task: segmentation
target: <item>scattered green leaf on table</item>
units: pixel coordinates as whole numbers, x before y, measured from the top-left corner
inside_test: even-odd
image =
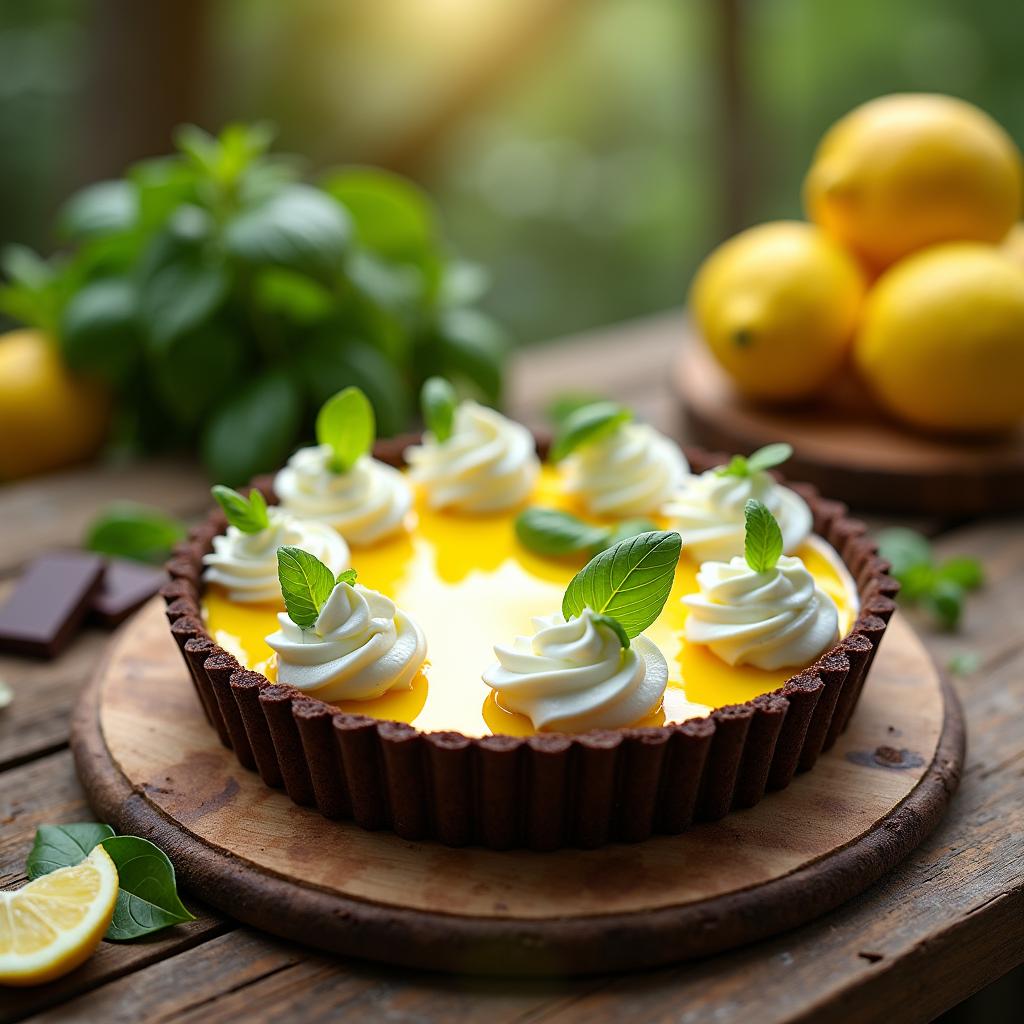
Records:
[[[536,506],[531,506],[522,511],[515,520],[515,529],[518,540],[527,548],[540,554],[550,556],[562,556],[604,547],[609,535],[609,529],[592,525],[567,512],[558,509]]]
[[[681,537],[676,531],[654,531],[629,538],[595,556],[570,582],[563,598],[562,611],[566,619],[580,615],[584,607],[619,620],[629,638],[636,637],[652,624],[661,612],[671,590],[681,551]]]
[[[144,562],[159,563],[167,558],[174,544],[183,539],[186,533],[184,524],[156,509],[132,503],[120,503],[109,507],[95,519],[88,529],[84,543],[86,549],[100,553]]]
[[[58,869],[79,864],[99,844],[114,836],[114,830],[105,824],[87,822],[58,825],[42,825],[38,827],[32,848],[26,861],[26,872],[30,881]]]
[[[178,896],[173,865],[164,852],[146,839],[130,836],[115,836],[103,841],[104,848],[114,862],[118,872],[119,892],[113,918],[105,937],[112,941],[127,941],[147,935],[173,925],[194,920],[194,916],[185,907]]]

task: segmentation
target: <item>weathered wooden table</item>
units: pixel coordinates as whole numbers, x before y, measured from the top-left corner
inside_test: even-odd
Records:
[[[820,921],[761,944],[704,961],[639,975],[540,982],[490,981],[418,974],[363,962],[334,959],[244,928],[189,901],[199,919],[145,943],[103,946],[87,965],[52,985],[26,990],[0,990],[0,1021],[314,1020],[345,1015],[347,1019],[533,1021],[613,1019],[619,1021],[926,1021],[1024,962],[1024,514],[1014,519],[964,523],[919,522],[912,525],[933,535],[940,555],[973,555],[985,562],[988,586],[969,601],[963,629],[956,635],[924,634],[940,667],[967,650],[978,656],[977,668],[954,679],[968,720],[968,761],[960,791],[939,830],[884,881]],[[77,695],[102,654],[109,635],[90,629],[55,663],[37,663],[0,656],[0,677],[12,687],[15,701],[0,714],[0,887],[21,884],[24,860],[38,824],[90,819],[68,749],[69,717]],[[84,469],[0,489],[0,597],[23,561],[50,545],[75,544],[95,512],[114,498],[150,502],[187,517],[208,504],[206,485],[198,469],[184,463],[119,469]],[[677,318],[660,318],[521,356],[512,372],[511,405],[527,421],[538,421],[547,396],[570,388],[614,394],[666,429],[673,430],[677,416],[666,383],[681,325]]]

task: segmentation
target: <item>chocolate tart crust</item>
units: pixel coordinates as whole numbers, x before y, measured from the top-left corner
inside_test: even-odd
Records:
[[[340,712],[336,707],[246,669],[209,637],[200,618],[202,559],[228,524],[219,508],[191,531],[166,566],[170,580],[162,589],[168,621],[209,723],[246,769],[258,771],[264,782],[329,818],[346,818],[370,830],[390,830],[406,840],[431,839],[450,846],[477,844],[497,850],[524,847],[540,851],[568,847],[593,848],[611,841],[636,842],[657,834],[678,834],[695,821],[719,819],[734,809],[753,806],[768,792],[786,787],[797,772],[808,771],[847,726],[892,613],[898,588],[864,523],[849,516],[846,505],[824,498],[810,485],[791,484],[812,508],[814,531],[837,551],[857,585],[861,610],[847,637],[775,691],[679,724],[563,735],[469,737],[457,732],[424,733],[407,724]],[[402,453],[414,436],[379,442],[374,454],[391,465],[402,466]],[[685,449],[695,473],[726,462],[728,455]],[[273,504],[272,476],[252,481]]]

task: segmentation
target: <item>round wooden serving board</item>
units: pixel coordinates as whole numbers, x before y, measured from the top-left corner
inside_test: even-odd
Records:
[[[783,441],[792,444],[795,453],[784,469],[788,478],[809,481],[830,497],[844,500],[858,509],[910,514],[971,515],[1024,510],[1024,426],[1011,436],[989,441],[963,441],[917,434],[887,419],[855,382],[848,381],[820,402],[804,406],[774,408],[749,404],[737,392],[698,337],[689,332],[674,374],[674,389],[679,398],[686,431],[692,442],[715,451],[746,454],[768,443]]]
[[[242,769],[206,723],[156,598],[122,629],[76,711],[72,742],[79,774],[98,815],[119,830],[148,837],[168,851],[186,888],[240,921],[335,952],[454,972],[556,975],[641,968],[715,952],[796,926],[840,904],[890,870],[936,825],[956,786],[964,750],[963,722],[957,702],[910,627],[897,615],[890,625],[850,728],[812,770],[752,808],[674,836],[586,851],[503,852],[411,842],[323,818],[264,785],[257,775]]]

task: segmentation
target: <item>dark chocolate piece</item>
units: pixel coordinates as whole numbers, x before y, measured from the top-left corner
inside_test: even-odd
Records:
[[[120,624],[144,603],[157,593],[166,582],[167,578],[164,569],[123,559],[108,559],[103,581],[92,603],[92,619],[107,628],[112,628]]]
[[[57,551],[44,554],[33,561],[24,572],[7,601],[0,609],[0,649],[14,653],[46,658],[54,658],[65,649],[77,633],[101,584],[104,572],[104,561],[100,556],[78,551]]]

